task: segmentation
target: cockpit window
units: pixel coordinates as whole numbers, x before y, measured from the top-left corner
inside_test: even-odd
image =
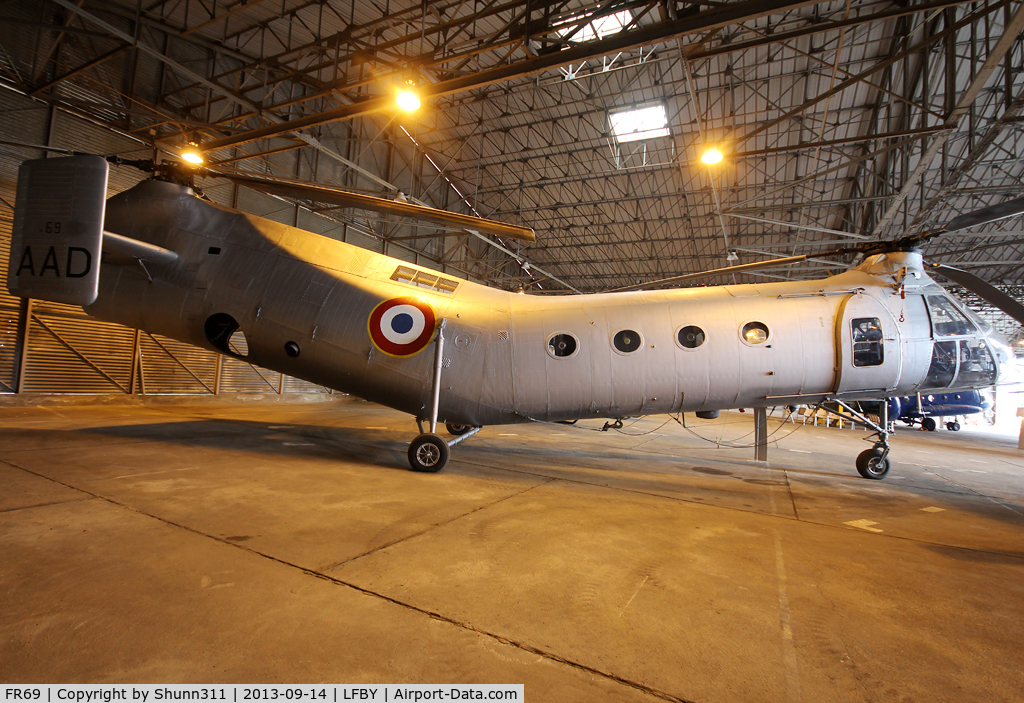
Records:
[[[991,323],[985,320],[967,306],[964,306],[964,311],[967,316],[981,332],[982,336],[988,336],[994,331]]]
[[[924,387],[930,389],[947,388],[953,381],[956,372],[957,346],[956,340],[946,342],[935,342],[933,349],[933,356]]]
[[[883,336],[879,318],[855,318],[851,320],[853,349],[853,365],[857,367],[876,366],[883,364],[884,359]]]
[[[933,332],[936,337],[943,337],[967,335],[976,333],[976,328],[960,310],[945,296],[934,295],[925,296],[931,316]]]
[[[957,385],[986,386],[994,384],[996,377],[996,366],[986,342],[979,340],[960,340],[960,369],[957,378]]]

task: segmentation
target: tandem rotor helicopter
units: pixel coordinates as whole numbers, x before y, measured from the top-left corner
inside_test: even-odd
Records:
[[[881,479],[890,471],[888,420],[873,421],[850,406],[851,401],[993,386],[1013,353],[988,324],[948,295],[928,274],[934,271],[964,286],[1024,323],[1024,306],[968,272],[923,262],[918,246],[934,236],[1024,213],[1024,198],[957,217],[941,229],[884,243],[866,242],[813,256],[863,255],[860,265],[829,279],[680,289],[635,290],[557,297],[519,295],[473,283],[210,202],[200,197],[177,166],[109,159],[155,172],[155,176],[105,201],[109,163],[104,156],[78,155],[25,162],[20,168],[8,284],[14,295],[79,305],[97,318],[160,334],[413,414],[421,431],[407,451],[412,469],[431,473],[446,466],[450,448],[488,425],[693,412],[705,418],[730,408],[837,404],[873,430],[874,446],[857,456],[856,467],[865,478]],[[530,240],[532,229],[314,185],[211,171],[215,175],[267,192]],[[803,261],[808,256],[795,256],[652,282],[635,288],[672,284],[699,275],[740,272]],[[437,434],[437,423],[446,424],[451,440]]]

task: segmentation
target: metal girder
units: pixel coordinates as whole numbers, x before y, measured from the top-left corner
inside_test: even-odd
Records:
[[[923,205],[916,215],[911,229],[919,228],[924,223],[934,210],[955,188],[960,179],[980,162],[997,138],[1009,124],[1024,112],[1024,96],[1018,96],[1007,108],[1003,115],[989,128],[967,156],[948,174],[945,182],[939,190],[928,202]]]
[[[119,29],[68,0],[50,0],[55,3],[91,22],[140,51],[159,60],[179,73],[215,91],[249,110],[259,113],[261,109],[255,104],[225,87],[193,71],[168,56],[161,51],[140,41],[135,37]]]
[[[28,95],[34,96],[47,90],[83,72],[93,68],[120,54],[129,47],[127,45],[123,45],[98,57],[61,75],[56,77],[42,85],[31,89]]]
[[[987,7],[971,14],[962,19],[954,25],[915,44],[910,47],[879,62],[828,90],[794,108],[781,116],[761,125],[737,138],[733,143],[744,143],[757,135],[806,111],[806,109],[843,91],[867,77],[884,69],[907,57],[911,56],[932,44],[951,35],[977,19],[994,11],[1002,4]]]
[[[973,79],[961,95],[955,107],[944,123],[945,131],[936,136],[920,159],[916,168],[906,178],[902,187],[890,204],[872,232],[873,236],[879,236],[892,222],[901,206],[920,177],[932,162],[959,124],[1009,50],[1024,30],[1024,5],[1021,5],[1004,28],[1004,33],[993,47],[981,68],[975,74]]]
[[[624,31],[607,38],[508,64],[463,77],[451,79],[424,86],[420,93],[425,97],[435,97],[479,88],[516,78],[528,76],[547,70],[685,35],[754,19],[787,10],[815,4],[814,0],[749,0],[715,8],[690,17],[660,23],[631,31]],[[243,133],[207,142],[203,147],[211,151],[285,133],[295,132],[332,122],[370,114],[392,108],[393,99],[390,95],[358,103],[260,128]],[[54,0],[62,3],[68,0]]]

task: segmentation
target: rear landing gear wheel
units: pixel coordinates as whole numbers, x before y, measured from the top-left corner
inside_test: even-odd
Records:
[[[922,426],[925,430],[930,431],[935,431],[937,426],[936,422],[933,418],[927,417],[922,419]]]
[[[419,436],[409,445],[408,456],[411,468],[418,472],[437,472],[445,467],[449,459],[450,452],[447,442],[440,436],[428,433]]]
[[[467,425],[453,424],[449,423],[445,425],[445,426],[449,434],[455,436],[459,436],[465,434],[470,431],[473,427]]]
[[[959,422],[955,421],[951,421],[946,423],[947,430],[952,431],[959,431],[961,428]]]
[[[856,464],[857,469],[862,477],[874,480],[881,480],[886,476],[890,469],[891,464],[883,448],[877,446],[863,452],[857,457]]]

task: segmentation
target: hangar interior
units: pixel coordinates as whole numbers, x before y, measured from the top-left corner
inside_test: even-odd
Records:
[[[1000,440],[906,437],[905,475],[890,484],[864,486],[847,473],[855,437],[773,419],[774,459],[765,466],[722,448],[747,441],[732,421],[684,427],[645,419],[626,435],[488,429],[442,477],[408,476],[399,457],[408,419],[307,382],[158,335],[92,320],[78,307],[10,296],[0,272],[0,405],[50,405],[0,408],[3,466],[0,677],[7,681],[230,680],[519,681],[541,700],[1015,700],[1021,694],[1023,488],[1015,444]],[[267,193],[200,174],[195,182],[212,201],[461,278],[531,295],[590,293],[939,228],[955,216],[1024,195],[1024,6],[1017,0],[892,2],[471,0],[432,2],[329,0],[5,0],[0,15],[0,259],[8,260],[18,166],[25,160],[76,152],[173,161],[193,142],[217,168],[331,186],[532,227],[538,240],[526,243]],[[928,241],[924,257],[969,270],[1019,301],[1024,283],[1024,223],[1017,217]],[[688,285],[816,279],[842,272],[850,256],[694,279]],[[1024,336],[1020,324],[972,294],[947,286],[1016,345]],[[299,406],[186,404],[204,397],[267,398],[333,401]],[[120,397],[186,396],[179,405],[97,409],[89,403]],[[146,176],[128,166],[114,166],[108,187],[113,196]],[[406,85],[417,89],[423,106],[409,114],[394,108],[394,93]],[[720,164],[701,162],[709,144],[722,150]]]
[[[1019,3],[749,2],[718,4],[655,2],[452,2],[448,3],[276,2],[47,2],[5,2],[0,73],[4,142],[0,151],[2,246],[7,248],[17,166],[25,159],[58,154],[16,144],[143,158],[175,158],[187,142],[200,143],[219,168],[332,185],[526,225],[537,231],[536,243],[507,241],[262,193],[218,179],[198,181],[213,201],[471,280],[536,294],[593,292],[870,239],[888,239],[942,225],[956,215],[1021,195],[1024,79]],[[217,391],[325,390],[231,363],[180,345],[87,321],[76,310],[44,303],[28,308],[2,291],[0,390],[5,392],[206,393]],[[1021,284],[1021,223],[1015,218],[926,243],[926,259],[964,267],[1018,298]],[[687,285],[817,278],[844,270],[850,261],[812,259],[784,268],[703,278]],[[425,107],[407,115],[392,107],[394,91],[409,81],[420,90]],[[966,293],[968,301],[1014,342],[1020,337],[1019,324]],[[109,190],[118,193],[145,175],[129,167],[114,167]],[[699,160],[706,144],[719,145],[726,158],[710,167]]]

